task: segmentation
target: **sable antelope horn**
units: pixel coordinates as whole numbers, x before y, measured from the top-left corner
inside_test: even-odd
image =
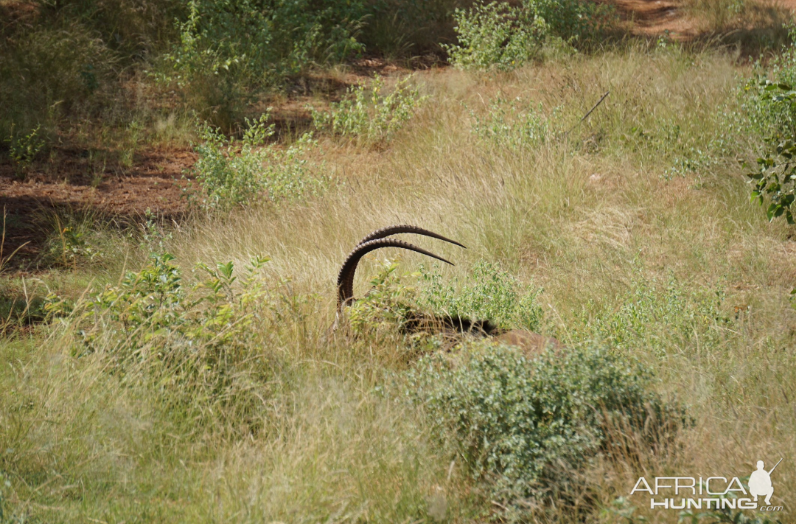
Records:
[[[361,240],[358,245],[374,240],[380,239],[397,234],[409,233],[423,235],[445,241],[466,249],[466,246],[458,242],[428,230],[419,227],[408,225],[395,225],[376,230]]]
[[[453,263],[428,251],[403,241],[379,238],[374,240],[365,241],[361,243],[349,254],[342,267],[339,273],[337,282],[338,290],[338,310],[342,309],[348,303],[353,299],[353,285],[356,268],[358,263],[365,254],[378,249],[388,247],[396,247],[420,253],[452,265]]]

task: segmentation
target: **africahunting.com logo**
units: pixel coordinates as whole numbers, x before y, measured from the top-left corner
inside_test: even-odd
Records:
[[[770,470],[766,470],[764,460],[757,461],[757,469],[750,474],[747,486],[737,477],[733,477],[729,480],[725,477],[654,477],[650,483],[645,477],[640,477],[630,494],[645,493],[650,494],[650,505],[651,509],[688,510],[694,509],[698,510],[743,509],[766,511],[782,511],[782,506],[771,506],[771,498],[774,493],[771,475],[782,460],[781,458]]]

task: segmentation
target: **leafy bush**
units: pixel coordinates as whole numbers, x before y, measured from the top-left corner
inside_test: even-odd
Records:
[[[781,130],[788,132],[785,136],[774,134],[767,140],[768,146],[763,155],[757,159],[757,170],[747,174],[754,186],[752,193],[752,200],[756,200],[762,205],[768,199],[767,215],[770,221],[777,217],[784,215],[787,221],[791,225],[795,223],[791,207],[796,199],[796,168],[793,164],[793,160],[796,155],[796,145],[794,141],[796,137],[796,129],[782,129],[788,126],[780,126]],[[796,115],[796,90],[790,84],[765,82],[764,91],[772,102],[780,104],[786,108],[785,114],[791,116]]]
[[[411,75],[399,81],[389,94],[384,94],[385,86],[381,77],[376,75],[367,90],[364,85],[348,89],[348,97],[340,102],[331,104],[330,112],[321,112],[309,107],[314,123],[318,129],[327,129],[334,133],[342,136],[357,137],[371,143],[387,140],[409,120],[426,97],[421,96],[417,88],[409,85],[412,79]]]
[[[274,134],[274,125],[266,125],[270,114],[266,113],[259,120],[247,121],[248,127],[240,141],[233,138],[228,138],[219,131],[206,124],[201,127],[201,138],[205,141],[195,147],[199,157],[191,172],[201,189],[200,195],[188,192],[191,199],[203,209],[227,211],[236,206],[247,204],[260,197],[273,201],[291,200],[318,193],[324,189],[327,180],[313,177],[305,157],[309,148],[313,143],[311,135],[306,134],[288,148],[281,149],[274,144],[264,144],[265,139]]]
[[[744,120],[744,131],[760,137],[778,136],[783,137],[791,137],[796,135],[796,107],[776,95],[776,85],[791,86],[796,85],[796,48],[792,45],[776,56],[764,68],[759,61],[755,65],[755,74],[744,82],[739,90],[740,103]],[[790,37],[791,41],[796,41],[796,31],[791,30]]]
[[[367,333],[378,337],[395,333],[402,328],[411,312],[415,310],[417,298],[417,288],[404,284],[402,278],[397,274],[398,264],[393,261],[386,261],[379,272],[371,279],[370,283],[372,287],[365,297],[354,302],[348,309],[348,315],[352,328],[359,333]]]
[[[453,437],[455,451],[463,458],[473,478],[486,484],[489,498],[506,508],[505,519],[527,521],[532,501],[555,500],[560,506],[575,492],[581,491],[577,473],[583,470],[597,453],[627,452],[616,440],[612,440],[611,428],[621,426],[626,434],[635,434],[638,441],[650,446],[665,442],[686,419],[683,408],[667,403],[650,390],[650,376],[647,371],[619,356],[599,349],[573,349],[562,352],[548,351],[530,362],[519,349],[489,345],[464,356],[464,361],[455,366],[441,356],[424,357],[408,375],[406,393],[411,400],[424,408],[442,440]]]
[[[466,283],[455,282],[448,284],[443,283],[439,272],[432,272],[421,266],[420,277],[423,284],[421,293],[418,299],[420,305],[443,315],[460,316],[491,321],[503,328],[523,328],[533,331],[538,331],[542,320],[542,310],[535,302],[541,290],[521,283],[513,276],[499,268],[496,264],[482,261],[475,264]]]
[[[796,198],[796,177],[791,162],[796,149],[796,88],[796,48],[792,45],[773,60],[769,71],[764,71],[757,63],[757,76],[747,82],[742,93],[742,107],[748,126],[746,130],[760,137],[764,137],[765,145],[763,152],[756,162],[756,168],[747,174],[753,186],[751,198],[762,205],[768,200],[767,215],[770,220],[783,215],[790,225],[795,223],[791,206]],[[791,29],[790,40],[796,40],[796,29]]]
[[[490,101],[488,114],[484,118],[473,111],[469,111],[473,120],[472,131],[478,138],[487,142],[491,145],[496,145],[514,150],[538,144],[544,142],[551,132],[551,119],[544,114],[541,104],[536,108],[524,105],[519,97],[511,100],[498,96]]]
[[[796,199],[796,168],[793,164],[793,159],[796,154],[796,145],[791,138],[777,144],[773,144],[763,156],[757,159],[757,171],[748,174],[754,186],[751,197],[753,201],[757,200],[762,206],[767,199],[769,203],[766,212],[769,220],[784,215],[789,225],[795,224],[791,207]]]
[[[477,3],[467,10],[456,9],[454,16],[459,43],[445,47],[453,64],[462,68],[511,70],[538,56],[545,43],[555,42],[569,44],[590,38],[610,20],[609,8],[589,2],[581,2],[577,0],[524,0],[517,6],[502,2]]]
[[[268,258],[253,258],[239,284],[232,263],[218,264],[213,268],[201,264],[197,267],[206,277],[193,285],[187,285],[171,254],[153,254],[150,263],[138,272],[128,272],[118,286],[108,286],[76,304],[51,296],[46,310],[53,315],[71,315],[70,326],[77,336],[78,343],[74,350],[76,357],[94,353],[109,360],[109,369],[127,381],[149,383],[162,393],[163,402],[175,402],[189,409],[195,408],[204,415],[213,416],[212,407],[220,408],[229,405],[237,408],[234,413],[243,416],[248,404],[256,401],[253,395],[247,400],[234,397],[250,395],[250,380],[256,380],[263,368],[254,365],[264,359],[260,345],[251,343],[254,336],[251,326],[267,303],[267,293],[257,274]]]
[[[479,69],[492,68],[508,70],[519,66],[533,57],[547,34],[547,29],[542,20],[528,19],[529,13],[520,7],[515,7],[503,2],[491,2],[487,4],[478,3],[468,10],[456,10],[454,15],[459,43],[445,46],[451,61],[455,66],[466,69],[471,68]]]
[[[29,168],[35,158],[45,145],[45,141],[38,135],[41,126],[39,125],[27,134],[22,134],[14,137],[12,125],[12,133],[6,140],[9,145],[9,155],[14,165],[16,176],[21,179],[25,178]]]
[[[306,71],[311,65],[338,62],[364,49],[355,38],[365,12],[362,1],[337,2],[330,0],[302,0],[287,2],[268,0],[249,0],[231,3],[227,0],[190,0],[188,18],[180,23],[180,42],[165,58],[165,67],[157,76],[162,82],[175,82],[187,91],[191,103],[197,110],[204,111],[203,118],[213,118],[211,112],[234,113],[234,105],[251,90],[282,85],[288,77]],[[227,115],[227,121],[217,124],[226,124],[233,115]]]

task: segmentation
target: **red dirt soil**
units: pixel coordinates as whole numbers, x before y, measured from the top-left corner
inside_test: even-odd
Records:
[[[90,164],[88,151],[52,149],[51,161],[35,164],[23,181],[17,178],[11,165],[7,163],[0,164],[0,205],[7,213],[4,252],[6,256],[23,245],[15,257],[16,263],[35,261],[48,234],[55,233],[48,217],[58,210],[73,212],[90,211],[101,219],[121,218],[139,221],[148,210],[163,218],[178,218],[185,210],[185,202],[181,195],[185,182],[182,178],[183,170],[192,165],[196,157],[192,151],[185,149],[149,149],[135,155],[132,168],[124,169],[112,165],[100,170]]]
[[[683,40],[688,40],[697,36],[698,32],[694,21],[683,16],[682,10],[677,3],[669,0],[614,0],[613,2],[623,19],[633,22],[632,33],[641,36],[656,36],[668,34],[674,39]]]

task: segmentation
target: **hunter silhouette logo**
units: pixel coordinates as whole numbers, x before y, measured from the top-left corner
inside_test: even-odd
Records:
[[[757,470],[753,472],[750,476],[748,484],[750,493],[754,498],[755,502],[757,502],[759,496],[765,496],[765,505],[769,507],[771,497],[774,492],[770,476],[782,460],[781,458],[780,460],[770,471],[766,471],[762,460],[757,462]]]
[[[650,497],[650,509],[658,508],[671,510],[734,509],[782,512],[783,506],[772,506],[771,501],[774,491],[771,475],[783,459],[780,459],[770,470],[766,471],[764,461],[757,461],[757,469],[750,475],[747,487],[738,477],[729,478],[718,476],[700,477],[653,477],[650,482],[644,477],[639,478],[629,495],[646,491]],[[758,501],[760,497],[765,497],[762,506]]]

